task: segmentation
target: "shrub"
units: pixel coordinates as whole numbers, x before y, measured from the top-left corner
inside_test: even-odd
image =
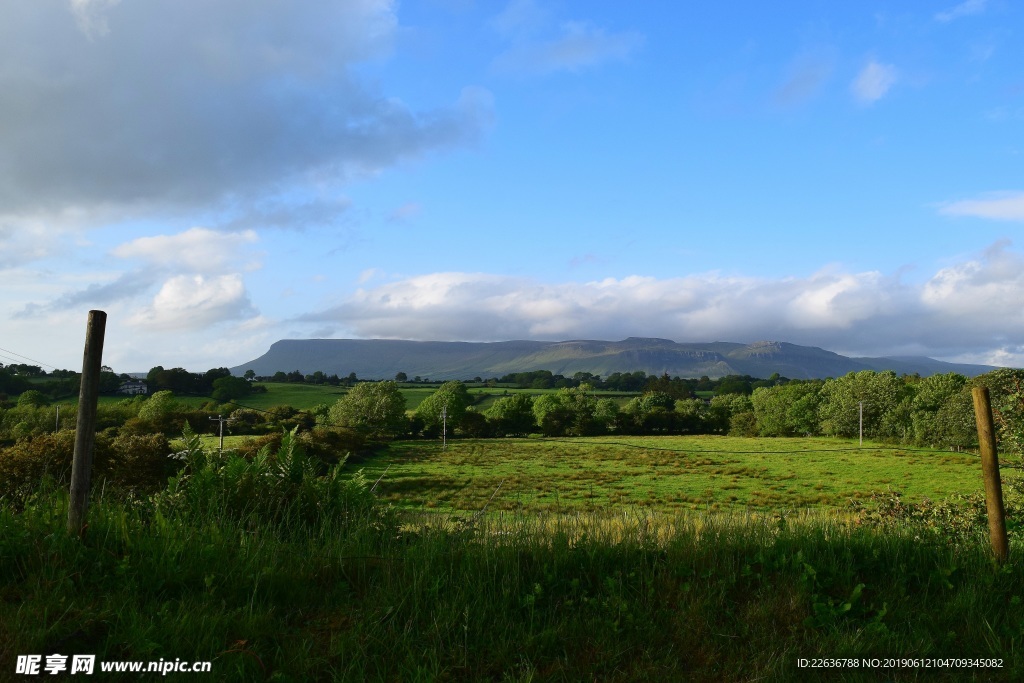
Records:
[[[169,457],[171,450],[169,441],[164,434],[140,434],[122,433],[111,440],[105,461],[99,471],[100,476],[117,487],[135,491],[153,492],[165,486],[169,477],[175,473],[177,466]]]
[[[753,411],[744,411],[732,415],[730,418],[730,426],[729,433],[732,436],[747,437],[756,437],[758,434],[758,426],[756,416]]]
[[[891,490],[883,494],[872,493],[867,503],[859,501],[851,502],[855,523],[885,528],[908,527],[916,533],[945,540],[952,545],[987,534],[988,525],[985,498],[983,493],[957,494],[942,501],[933,501],[926,498],[918,503],[910,503],[903,500],[901,491]],[[1008,534],[1012,537],[1018,533],[1022,510],[1016,499],[1004,500]]]
[[[0,497],[6,498],[18,505],[37,490],[44,478],[50,478],[60,484],[69,481],[74,448],[75,432],[66,430],[53,434],[42,435],[34,438],[22,438],[9,448],[0,451]]]
[[[168,458],[170,447],[167,438],[161,434],[141,435],[129,432],[116,435],[112,429],[96,434],[93,453],[91,484],[93,488],[108,485],[137,492],[150,492],[161,489],[176,469],[175,463]],[[19,502],[37,490],[44,479],[49,479],[58,485],[69,485],[74,452],[75,432],[70,429],[22,439],[0,453],[0,496]]]
[[[168,482],[167,489],[154,497],[155,504],[165,512],[204,517],[218,517],[222,515],[258,524],[273,523],[288,527],[317,524],[328,520],[343,526],[371,517],[373,522],[393,528],[394,520],[389,510],[378,505],[360,471],[348,478],[342,476],[343,461],[323,469],[307,456],[294,431],[282,433],[279,447],[275,451],[266,443],[250,459],[235,453],[218,454],[204,449],[198,436],[186,428],[183,438],[185,447],[180,456],[185,462],[184,470]]]

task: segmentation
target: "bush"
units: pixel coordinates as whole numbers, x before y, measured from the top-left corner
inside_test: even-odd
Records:
[[[171,451],[169,440],[164,434],[148,434],[144,435],[123,433],[110,440],[106,458],[99,471],[102,478],[117,487],[139,492],[152,492],[165,486],[169,477],[177,471],[177,464],[169,458]]]
[[[730,420],[729,436],[754,437],[758,436],[758,426],[756,416],[753,411],[744,411],[731,415]]]
[[[176,464],[169,459],[170,447],[167,438],[161,434],[141,435],[130,433],[115,435],[111,429],[96,434],[93,455],[91,485],[94,489],[106,485],[137,492],[151,492],[161,489],[176,469]],[[75,431],[64,430],[53,434],[46,434],[19,440],[12,446],[0,452],[0,496],[15,501],[22,501],[37,490],[45,478],[61,486],[69,485],[74,451]]]
[[[0,452],[0,496],[20,505],[26,498],[37,490],[46,477],[58,483],[69,482],[74,448],[75,432],[66,430],[53,434],[42,435],[35,438],[21,438],[12,446]]]
[[[343,461],[324,468],[307,456],[294,430],[282,434],[276,453],[267,442],[250,459],[235,453],[218,454],[204,449],[198,436],[186,428],[183,438],[185,448],[180,457],[185,461],[184,471],[169,481],[167,489],[154,497],[157,507],[164,512],[203,517],[218,517],[223,515],[257,524],[274,523],[289,527],[317,524],[328,520],[345,526],[371,517],[373,522],[394,528],[394,519],[389,510],[378,505],[360,471],[348,478],[342,476]]]
[[[955,544],[985,536],[988,529],[987,512],[984,494],[979,493],[954,495],[942,501],[933,501],[926,498],[918,503],[904,502],[900,491],[891,490],[884,494],[872,493],[867,503],[856,501],[851,502],[855,523],[891,529],[908,527],[916,533]],[[1015,537],[1019,525],[1014,522],[1020,519],[1021,508],[1015,502],[1005,502],[1008,534]]]

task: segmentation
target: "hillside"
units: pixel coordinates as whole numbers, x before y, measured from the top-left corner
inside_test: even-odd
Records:
[[[567,376],[586,371],[605,377],[611,373],[636,371],[685,377],[719,377],[733,374],[767,378],[776,372],[785,377],[802,379],[834,377],[861,370],[893,370],[897,373],[928,375],[949,372],[973,376],[992,370],[990,366],[947,363],[924,357],[870,358],[849,358],[820,348],[765,341],[748,344],[724,342],[700,343],[677,343],[666,339],[632,337],[621,341],[578,340],[555,342],[529,341],[483,342],[449,342],[370,339],[366,340],[338,339],[282,340],[274,343],[264,355],[230,369],[237,376],[250,369],[260,376],[297,370],[305,374],[317,371],[344,376],[354,371],[361,379],[389,379],[399,372],[434,379],[455,379],[500,377],[505,374],[543,369]]]

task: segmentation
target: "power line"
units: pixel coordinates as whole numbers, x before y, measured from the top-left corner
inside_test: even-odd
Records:
[[[0,352],[8,353],[23,359],[28,360],[43,366],[49,367],[53,369],[59,369],[57,367],[28,357],[6,349],[0,348]]]

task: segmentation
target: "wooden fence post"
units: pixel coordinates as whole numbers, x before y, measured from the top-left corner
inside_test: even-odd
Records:
[[[1000,563],[1005,562],[1008,557],[1008,544],[1003,500],[992,413],[988,387],[976,387],[972,389],[984,481],[990,540],[994,554]]]
[[[72,470],[67,528],[69,534],[83,535],[85,529],[95,437],[95,428],[102,353],[105,331],[106,315],[105,311],[93,310],[89,312],[84,352]]]

